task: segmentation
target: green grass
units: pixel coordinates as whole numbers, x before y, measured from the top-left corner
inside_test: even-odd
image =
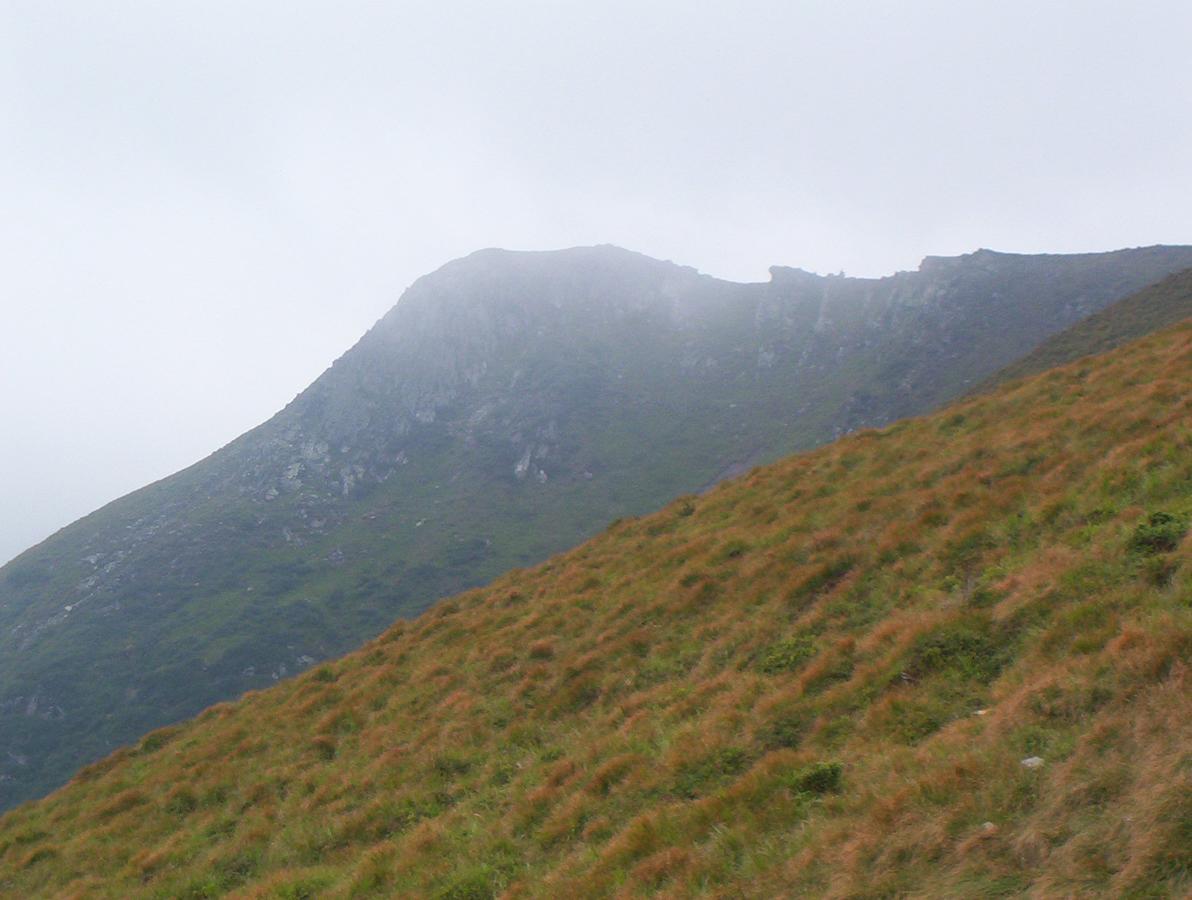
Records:
[[[400,617],[414,616],[436,601],[572,547],[616,519],[648,513],[677,496],[701,492],[724,475],[829,441],[845,431],[933,409],[1080,316],[1192,261],[1192,248],[1155,248],[1071,257],[1024,257],[984,252],[883,280],[777,277],[773,284],[733,285],[610,247],[549,254],[480,253],[418,283],[378,327],[276,418],[182,473],[126,497],[69,527],[0,570],[0,727],[8,753],[0,753],[0,808],[46,792],[83,765],[152,730],[356,648]],[[784,587],[791,614],[830,595],[836,625],[876,622],[897,599],[869,575],[846,593],[853,553],[817,554],[816,567]],[[760,549],[750,535],[726,538],[706,562],[705,599]],[[641,684],[691,665],[689,651],[649,663],[637,677]],[[527,448],[547,454],[535,462],[550,478],[517,480],[513,468]],[[1037,455],[1008,460],[1005,475],[1030,476]],[[940,425],[940,441],[972,425],[949,421]],[[303,467],[300,487],[281,477],[295,463]],[[815,487],[824,500],[840,489],[838,479]],[[961,568],[946,575],[964,583],[980,575]],[[345,495],[342,472],[362,471]],[[567,702],[586,703],[582,683]],[[24,714],[35,697],[43,714]],[[1167,578],[1160,561],[1150,577]]]
[[[622,520],[577,549],[445,601],[344,658],[155,734],[82,771],[65,789],[0,817],[0,894],[16,896],[459,897],[642,896],[1184,896],[1192,885],[1187,835],[1192,706],[1192,570],[1186,524],[1192,512],[1192,326],[1187,324],[1105,355],[972,400],[935,416],[865,433],[750,473],[701,497],[684,497],[648,517]]]

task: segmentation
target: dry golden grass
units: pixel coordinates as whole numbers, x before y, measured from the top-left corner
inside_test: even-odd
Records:
[[[442,603],[341,660],[153,735],[82,771],[67,788],[0,818],[0,894],[16,897],[695,896],[716,897],[1177,897],[1192,891],[1192,540],[1183,535],[1192,507],[1192,326],[1187,325],[920,419],[865,433],[751,473],[700,498],[682,498],[650,518],[620,522],[577,550]]]

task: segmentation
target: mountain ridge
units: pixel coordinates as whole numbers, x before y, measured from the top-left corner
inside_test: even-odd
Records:
[[[443,897],[666,896],[1183,896],[1192,881],[1187,835],[1192,648],[1191,498],[1192,324],[1186,322],[1123,347],[915,418],[785,459],[639,519],[624,519],[580,547],[445,601],[339,660],[151,735],[79,773],[68,787],[0,817],[0,888],[16,895],[309,897],[372,894]]]
[[[615,247],[541,252],[482,251],[425,276],[347,353],[277,415],[194,466],[97,511],[0,569],[0,806],[46,790],[82,763],[152,728],[335,655],[442,597],[569,547],[616,517],[638,514],[748,467],[861,428],[932,408],[1028,350],[1038,339],[1191,262],[1192,248],[1159,247],[1072,258],[973,254],[952,265],[869,280],[810,275],[751,284],[727,282]]]

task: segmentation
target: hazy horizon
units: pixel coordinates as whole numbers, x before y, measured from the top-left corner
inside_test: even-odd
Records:
[[[1192,121],[1181,115],[1192,67],[1182,44],[1192,29],[1192,9],[1175,2],[1007,4],[744,3],[733,7],[666,2],[344,5],[117,2],[98,8],[14,1],[0,9],[0,182],[8,212],[2,227],[3,323],[0,333],[0,564],[92,509],[199,460],[277,411],[356,341],[417,277],[484,246],[539,250],[608,242],[735,281],[763,281],[771,264],[872,277],[915,268],[922,257],[976,251],[1067,253],[1192,242]]]

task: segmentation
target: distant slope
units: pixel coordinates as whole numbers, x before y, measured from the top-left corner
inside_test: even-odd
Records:
[[[1162,329],[1192,316],[1192,268],[1169,276],[1160,282],[1116,302],[1049,339],[1023,358],[1006,367],[984,382],[975,390],[984,391],[1007,382],[1039,373],[1085,356],[1106,352],[1130,341]]]
[[[1185,897],[1192,888],[1192,769],[1192,538],[1192,323],[885,431],[867,431],[760,470],[643,519],[621,522],[575,551],[442,603],[341,660],[152,736],[85,770],[61,792],[0,817],[0,891],[8,896],[339,897],[371,895],[437,897],[678,896]]]
[[[1158,247],[1071,256],[1023,256],[982,251],[955,258],[927,258],[918,270],[880,279],[827,278],[776,267],[766,284],[734,284],[611,246],[542,253],[481,251],[420,279],[362,340],[277,416],[200,463],[82,519],[0,569],[0,807],[61,784],[77,767],[150,730],[354,648],[402,615],[413,615],[442,597],[573,546],[618,516],[640,514],[762,461],[933,407],[961,393],[1058,331],[1172,271],[1192,267],[1192,247]]]

